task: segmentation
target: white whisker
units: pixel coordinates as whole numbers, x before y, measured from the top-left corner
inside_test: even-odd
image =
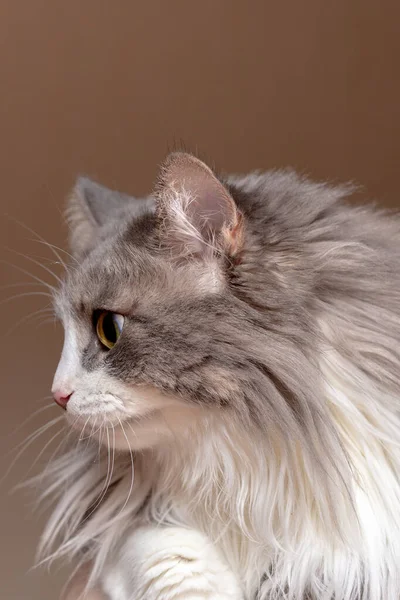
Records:
[[[100,424],[97,429],[91,432],[91,437],[95,436],[99,431],[100,433],[103,426],[103,422],[101,420]]]
[[[113,435],[113,443],[111,447],[112,453],[112,460],[111,457],[110,446],[109,431],[106,427],[107,439],[107,448],[108,452],[107,457],[107,473],[106,477],[105,482],[99,496],[94,505],[91,509],[89,513],[85,518],[85,521],[89,519],[96,510],[101,503],[106,494],[108,489],[111,482],[114,465],[115,451],[115,436],[114,427],[112,427]]]
[[[57,437],[65,430],[62,427],[59,431],[50,438],[40,451],[32,464],[29,469],[27,473],[27,474],[30,472],[40,459],[43,454],[44,454],[46,450],[56,438]]]
[[[4,299],[0,302],[0,306],[1,306],[7,303],[16,299],[27,297],[35,296],[39,296],[52,297],[49,293],[41,291],[34,291],[32,292],[24,292],[20,294],[16,294],[11,296]]]
[[[97,422],[97,416],[96,416],[92,424],[91,430],[89,434],[90,435],[88,435],[84,437],[80,437],[79,440],[82,441],[87,440],[87,444],[86,447],[87,447],[91,438],[92,438],[94,429]],[[86,421],[85,425],[85,427],[87,423]],[[83,434],[83,430],[82,432],[81,436]],[[89,415],[89,417],[88,420],[90,417]]]
[[[61,285],[62,281],[60,277],[56,274],[48,267],[44,265],[39,261],[32,257],[19,252],[7,247],[6,248],[7,250],[21,257],[22,257],[43,269],[55,278],[57,282]]]
[[[66,437],[62,439],[50,457],[45,468],[42,473],[42,477],[45,477],[48,468],[51,464],[54,458],[59,452],[61,447],[69,442],[69,439],[71,435],[71,431],[69,431]]]
[[[63,260],[59,254],[59,252],[63,252],[71,258],[77,262],[77,259],[72,256],[71,254],[59,247],[46,241],[43,237],[30,227],[24,223],[13,217],[9,215],[8,217],[21,227],[28,231],[37,238],[31,241],[43,244],[49,247],[61,263],[66,269],[66,266]]]
[[[31,240],[34,242],[43,244],[51,249],[65,269],[67,269],[67,267],[65,263],[59,253],[59,252],[63,252],[65,254],[72,260],[77,264],[79,264],[79,261],[70,253],[64,249],[60,247],[50,243],[42,239],[37,239],[39,240]]]
[[[78,441],[81,441],[86,438],[82,437],[85,431],[87,423],[88,423],[91,417],[91,415],[89,415],[86,420],[84,425],[81,431],[81,433],[79,437]]]
[[[51,324],[55,325],[57,324],[57,320],[53,315],[53,317],[45,319],[37,324],[36,326],[36,330],[37,329],[43,326]]]
[[[5,332],[4,337],[5,338],[10,335],[21,325],[27,322],[31,319],[38,316],[43,315],[53,310],[48,307],[45,307],[45,308],[35,311],[27,315],[26,315],[20,319],[10,328]]]
[[[50,403],[45,406],[40,408],[32,413],[21,423],[14,429],[12,433],[9,434],[9,436],[14,437],[16,433],[17,433],[29,422],[38,415],[47,410],[51,408],[58,408],[54,402]]]
[[[8,453],[8,455],[12,453],[19,448],[28,441],[29,441],[35,436],[41,435],[44,432],[50,427],[61,420],[64,419],[64,415],[59,415],[61,416],[56,417],[50,421],[44,424],[36,430],[30,434],[29,435],[25,440],[23,440],[14,448]]]
[[[125,508],[128,502],[131,495],[134,483],[134,461],[133,456],[132,449],[120,418],[118,416],[118,420],[122,431],[127,443],[130,455],[131,465],[131,478],[130,487],[128,492],[127,497],[123,505],[118,514],[121,514]]]
[[[37,431],[30,435],[27,439],[22,442],[23,446],[14,458],[3,476],[0,480],[0,486],[8,476],[18,460],[27,449],[38,437],[44,433],[50,428],[65,417],[61,416],[54,419],[48,423],[39,428]],[[14,452],[22,444],[18,444],[13,450]]]
[[[15,282],[17,283],[12,283],[0,286],[0,290],[4,290],[12,288],[23,287],[37,287],[41,286],[41,284],[34,282]],[[50,293],[49,296],[51,296]]]
[[[44,280],[37,276],[31,273],[25,269],[19,266],[9,262],[8,261],[0,260],[0,264],[3,264],[9,267],[11,266],[13,268],[21,272],[29,277],[30,277],[51,291],[51,293],[54,293],[55,287],[50,284],[44,281]]]

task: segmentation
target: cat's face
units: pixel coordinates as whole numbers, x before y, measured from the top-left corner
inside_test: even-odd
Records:
[[[155,197],[142,201],[116,194],[86,180],[79,182],[70,201],[71,245],[76,259],[55,299],[56,312],[63,324],[65,335],[64,346],[53,384],[55,399],[66,408],[68,418],[73,426],[118,447],[142,448],[156,444],[190,427],[206,411],[223,410],[241,387],[234,364],[240,359],[240,311],[229,293],[226,274],[228,260],[232,262],[239,251],[243,224],[233,201],[226,190],[205,165],[188,155],[173,155],[165,164]]]

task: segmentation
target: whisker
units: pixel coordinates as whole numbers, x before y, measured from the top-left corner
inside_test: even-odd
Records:
[[[91,431],[87,439],[86,449],[87,449],[91,439],[92,439],[94,430],[97,423],[97,419],[98,417],[96,414],[94,421],[92,425]]]
[[[125,431],[122,423],[119,417],[117,417],[121,427],[121,429],[126,440],[129,449],[131,464],[131,478],[130,487],[125,501],[124,504],[118,513],[117,517],[118,516],[122,513],[126,506],[128,502],[131,495],[134,483],[134,461],[133,456],[132,449]]]
[[[50,408],[56,408],[56,404],[54,402],[52,403],[40,408],[32,413],[21,423],[9,434],[8,434],[7,438],[13,436],[18,432],[29,422],[35,417],[46,410]]]
[[[88,448],[88,446],[94,434],[94,430],[97,423],[97,416],[98,418],[97,414],[94,421],[92,424],[91,430],[89,435],[84,437],[80,437],[80,441],[87,440],[86,448]]]
[[[81,433],[78,439],[78,441],[82,441],[84,439],[88,439],[86,438],[82,438],[82,436],[84,433],[88,422],[89,422],[91,415],[89,415],[86,420],[84,425],[81,431]]]
[[[4,299],[0,302],[0,306],[1,306],[13,300],[21,298],[35,296],[39,296],[52,297],[49,293],[41,291],[35,291],[31,292],[24,292],[20,294],[16,294],[11,296]]]
[[[9,261],[0,260],[0,264],[3,264],[9,267],[11,266],[12,267],[35,280],[36,281],[50,290],[51,290],[52,295],[54,293],[55,289],[55,287],[44,281],[44,280],[21,267],[12,263],[8,262]]]
[[[60,285],[62,284],[62,281],[60,277],[56,274],[48,267],[32,257],[24,254],[12,249],[13,248],[6,247],[7,250],[17,255],[26,259],[40,267],[53,276]]]
[[[39,437],[55,424],[65,417],[61,416],[51,421],[40,428],[26,439],[22,442],[23,446],[14,458],[3,476],[0,480],[0,486],[8,476],[18,460],[31,444]],[[13,450],[14,452],[22,444],[18,444]]]
[[[76,416],[74,421],[70,426],[70,431],[71,433],[75,431],[76,428],[75,427],[80,418],[79,414],[78,416]]]
[[[103,446],[103,438],[104,428],[104,424],[102,421],[100,424],[98,440],[98,457],[100,458],[101,451]]]
[[[29,472],[30,472],[40,459],[40,458],[44,453],[49,446],[54,440],[57,437],[65,430],[62,427],[59,431],[48,440],[44,446],[38,454],[26,474],[27,476]]]
[[[115,428],[113,424],[112,426],[112,432],[113,436],[112,451],[113,449],[112,456],[113,460],[112,461],[112,467],[110,479],[110,483],[111,483],[113,472],[115,464]]]
[[[25,489],[29,487],[32,488],[33,484],[37,486],[40,476],[40,481],[44,481],[53,459],[60,449],[63,443],[65,443],[65,438],[62,438],[60,442],[56,447],[51,456],[47,462],[46,465],[39,475],[35,475],[18,483],[14,486],[13,491],[16,492],[22,489]],[[33,509],[35,513],[44,513],[48,507],[46,507],[43,500],[40,497],[36,499]]]
[[[43,239],[34,239],[30,241],[32,241],[38,243],[40,243],[48,247],[53,251],[55,255],[64,267],[66,269],[68,268],[67,267],[61,256],[57,252],[62,252],[66,254],[67,256],[78,264],[79,264],[79,262],[76,257],[75,257],[70,253],[64,249],[48,242]]]
[[[38,283],[30,282],[16,282],[18,283],[13,283],[0,286],[0,290],[3,290],[11,288],[27,286],[39,286],[39,284]]]
[[[54,315],[53,317],[46,319],[45,319],[39,323],[36,327],[37,329],[45,325],[51,324],[55,325],[57,323],[57,319]]]
[[[56,417],[50,421],[45,423],[36,430],[28,435],[26,439],[23,440],[5,455],[8,456],[23,445],[25,443],[29,441],[33,437],[37,435],[41,435],[41,433],[43,433],[51,426],[57,422],[64,418],[64,415],[60,415],[59,417]]]
[[[97,500],[96,500],[94,505],[87,516],[85,517],[84,521],[87,521],[90,517],[95,511],[102,501],[106,494],[110,484],[112,476],[113,468],[113,464],[111,467],[110,455],[111,457],[110,448],[109,430],[106,426],[107,440],[107,473],[106,477],[105,482]],[[114,455],[112,460],[114,463]]]
[[[13,220],[17,224],[21,227],[28,231],[38,239],[31,240],[40,243],[41,243],[47,246],[52,250],[54,254],[60,261],[64,266],[66,268],[64,263],[61,257],[58,253],[58,251],[63,252],[71,258],[77,262],[78,262],[76,258],[66,251],[59,247],[46,241],[43,237],[30,227],[25,224],[14,217],[7,215],[9,219]]]
[[[70,438],[71,432],[72,431],[69,431],[66,437],[63,438],[58,445],[55,450],[54,450],[47,463],[46,466],[42,472],[41,477],[44,479],[49,468],[54,458],[59,452],[61,447],[64,445],[68,444]]]
[[[137,438],[137,434],[134,430],[132,426],[129,422],[130,421],[126,421],[126,423],[124,424],[128,425],[135,437]]]
[[[27,322],[34,317],[40,315],[45,314],[51,311],[52,313],[52,309],[49,307],[45,307],[45,308],[35,311],[27,315],[26,315],[20,319],[10,328],[5,332],[4,337],[5,338],[8,336],[18,328],[22,324]]]
[[[60,455],[64,453],[64,450],[61,451],[61,448],[66,447],[69,445],[71,437],[76,432],[73,428],[75,424],[79,417],[77,417],[74,424],[66,429],[66,436],[63,437],[60,442],[56,447],[49,459],[47,463],[40,476],[41,481],[46,479],[49,468],[52,466],[53,460],[56,455]],[[29,484],[29,479],[27,483]]]
[[[103,424],[102,422],[101,422],[98,428],[94,431],[92,429],[91,436],[92,437],[97,433],[101,431]],[[97,417],[96,420],[97,422]]]
[[[42,402],[44,400],[52,400],[53,398],[53,396],[51,395],[47,395],[49,396],[46,396],[42,398],[36,400],[36,402]],[[56,406],[55,403],[54,406]]]

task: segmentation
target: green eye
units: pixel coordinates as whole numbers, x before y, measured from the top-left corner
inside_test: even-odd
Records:
[[[124,323],[124,317],[121,315],[116,313],[105,311],[103,311],[98,314],[96,325],[96,332],[99,340],[106,348],[111,349],[116,343],[121,335]]]

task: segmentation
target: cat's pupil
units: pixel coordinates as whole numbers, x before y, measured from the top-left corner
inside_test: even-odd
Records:
[[[106,313],[103,318],[102,326],[103,332],[104,337],[111,343],[116,343],[118,336],[118,332],[116,326],[114,322],[114,317],[113,313]]]
[[[120,337],[124,323],[124,317],[120,314],[107,311],[95,311],[93,315],[93,320],[97,336],[102,345],[109,349],[113,347]]]

